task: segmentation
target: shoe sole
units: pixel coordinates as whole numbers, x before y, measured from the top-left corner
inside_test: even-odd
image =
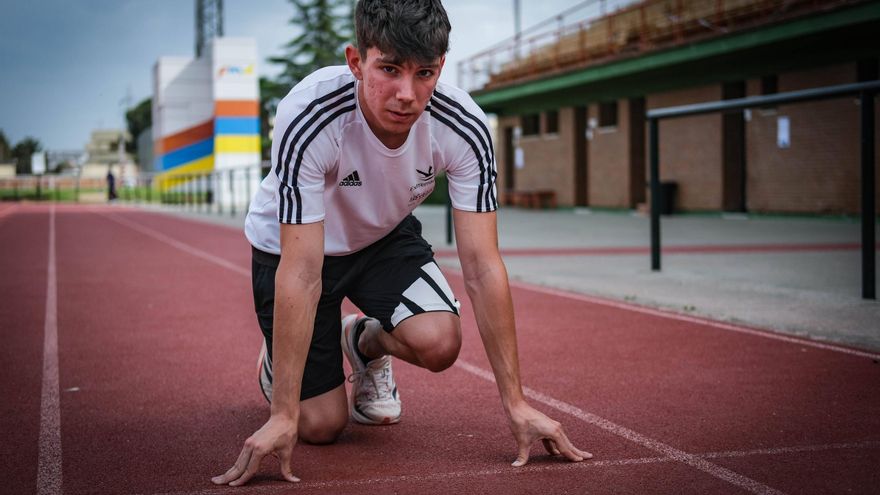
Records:
[[[342,318],[341,346],[353,372],[357,372],[356,360],[359,360],[355,353],[354,349],[350,347],[349,342],[347,329],[353,329],[359,319],[363,318],[356,314],[352,314]],[[395,424],[400,421],[400,416],[394,417],[385,417],[381,420],[376,420],[369,417],[360,412],[355,406],[355,387],[353,383],[349,396],[349,407],[350,415],[353,420],[361,424],[370,425],[386,425]]]

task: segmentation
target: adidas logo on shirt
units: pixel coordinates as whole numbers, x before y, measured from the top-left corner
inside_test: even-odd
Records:
[[[339,186],[344,187],[358,186],[362,186],[363,184],[361,180],[357,171],[355,171],[349,175],[342,180],[339,184]]]

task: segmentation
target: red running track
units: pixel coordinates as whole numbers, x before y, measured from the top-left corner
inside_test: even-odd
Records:
[[[575,442],[596,458],[576,465],[546,456],[536,444],[528,467],[510,468],[515,450],[481,346],[467,298],[462,296],[464,347],[457,366],[436,375],[399,362],[396,368],[404,402],[404,422],[390,427],[350,426],[336,445],[325,447],[297,446],[293,471],[304,480],[295,486],[279,481],[275,461],[265,461],[260,475],[244,489],[212,486],[209,479],[232,463],[244,439],[264,422],[269,410],[256,385],[255,361],[260,342],[249,289],[249,248],[240,231],[123,208],[25,205],[0,215],[0,320],[3,334],[0,422],[2,460],[6,470],[2,493],[120,494],[334,493],[876,493],[880,487],[880,367],[876,353],[825,344],[519,284],[513,288],[524,380],[533,404],[564,423]],[[464,296],[459,273],[446,272],[457,293]],[[57,355],[46,344],[57,331]],[[57,359],[57,387],[53,387],[51,364]],[[54,278],[49,239],[54,234]],[[61,414],[50,415],[54,398]]]

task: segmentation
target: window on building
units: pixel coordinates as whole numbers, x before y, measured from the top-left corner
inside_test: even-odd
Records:
[[[769,95],[778,93],[778,75],[769,75],[761,78],[761,95]]]
[[[880,70],[878,70],[878,59],[864,59],[857,62],[857,81],[861,82],[877,80],[880,76]]]
[[[608,102],[603,102],[599,104],[599,116],[598,127],[616,127],[618,124],[618,106],[617,101],[612,101]]]
[[[559,114],[557,110],[553,110],[545,112],[546,124],[546,128],[545,132],[549,134],[557,134],[559,129]]]
[[[536,135],[540,133],[540,114],[529,114],[521,116],[521,122],[522,134],[523,136]]]

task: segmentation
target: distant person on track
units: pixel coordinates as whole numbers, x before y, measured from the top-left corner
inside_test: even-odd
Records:
[[[434,189],[436,173],[445,172],[448,179],[462,271],[483,341],[518,450],[514,466],[527,464],[531,444],[540,439],[548,452],[577,462],[592,456],[571,444],[560,424],[531,407],[525,400],[520,381],[513,309],[506,271],[497,246],[494,154],[484,113],[463,90],[437,82],[448,50],[449,21],[440,0],[359,0],[355,16],[358,47],[346,47],[347,66],[321,68],[298,83],[278,106],[272,149],[272,168],[250,205],[244,230],[253,247],[252,274],[255,308],[265,341],[258,366],[260,385],[271,406],[270,419],[246,441],[235,464],[224,474],[211,479],[216,484],[244,485],[256,473],[263,458],[271,453],[280,460],[283,478],[298,482],[291,469],[293,447],[298,440],[320,445],[334,442],[352,418],[370,426],[397,423],[401,417],[401,399],[393,377],[391,356],[435,372],[449,368],[457,358],[461,344],[459,303],[433,258],[431,247],[421,236],[421,224],[411,213]],[[346,296],[368,316],[349,315],[340,320],[341,303]],[[344,387],[343,352],[351,365],[352,395],[350,405]]]
[[[117,199],[116,185],[116,181],[115,177],[112,172],[112,169],[108,168],[108,172],[106,178],[108,193],[108,201],[112,202]]]

